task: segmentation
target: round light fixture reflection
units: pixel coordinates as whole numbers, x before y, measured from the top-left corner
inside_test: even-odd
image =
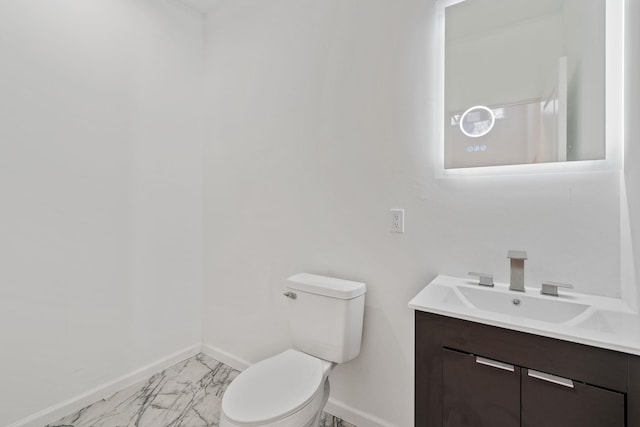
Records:
[[[492,110],[485,106],[477,105],[479,106],[474,106],[466,110],[462,115],[459,122],[459,126],[462,133],[469,137],[475,138],[483,136],[489,133],[495,125],[495,116]]]

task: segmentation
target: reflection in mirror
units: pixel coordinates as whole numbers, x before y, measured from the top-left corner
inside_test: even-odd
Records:
[[[605,0],[465,0],[445,7],[444,86],[444,168],[458,168],[583,160],[605,159]]]

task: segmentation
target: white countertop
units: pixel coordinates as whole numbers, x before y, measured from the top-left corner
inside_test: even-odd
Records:
[[[507,284],[496,283],[493,288],[480,287],[477,283],[477,279],[461,278],[439,275],[409,302],[409,308],[417,310],[543,336],[623,352],[640,356],[640,315],[619,299],[561,291],[559,297],[540,295],[540,289],[527,287],[525,293],[510,291]],[[588,308],[569,320],[561,322],[554,322],[478,309],[465,295],[468,291],[482,296],[485,300],[494,297],[500,300],[518,298],[532,301],[541,306],[562,302],[569,304],[587,304]],[[508,312],[518,312],[511,305]],[[536,317],[544,318],[544,312]]]

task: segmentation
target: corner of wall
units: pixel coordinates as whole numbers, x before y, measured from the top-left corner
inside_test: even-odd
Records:
[[[624,153],[623,170],[621,181],[621,268],[623,283],[623,297],[627,301],[631,301],[633,308],[637,310],[640,305],[638,291],[640,272],[640,264],[637,251],[640,244],[640,224],[637,219],[640,212],[640,150],[638,146],[639,137],[632,127],[636,124],[634,119],[640,112],[640,80],[637,76],[640,72],[640,53],[636,44],[640,37],[640,30],[636,24],[640,19],[640,0],[625,0],[625,35],[624,122]]]
[[[620,194],[620,241],[621,297],[634,311],[638,311],[640,303],[638,299],[636,268],[635,262],[630,210],[628,199],[628,192],[624,173],[621,173]]]

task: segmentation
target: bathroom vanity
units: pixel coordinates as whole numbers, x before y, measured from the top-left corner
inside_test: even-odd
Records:
[[[415,310],[415,427],[448,426],[606,427],[611,426],[640,427],[640,355],[638,316],[626,308],[619,300],[575,294],[563,295],[560,300],[539,295],[539,290],[529,289],[523,294],[510,292],[498,284],[495,289],[481,289],[471,281],[440,275],[408,304]],[[587,308],[573,309],[575,316],[568,318],[545,312],[546,301],[557,311],[561,308],[556,303],[581,304]],[[527,307],[537,305],[539,309],[535,315],[527,311]],[[500,301],[511,304],[503,309]],[[467,292],[479,290],[480,296]],[[543,320],[548,314],[553,321]],[[485,304],[490,299],[495,305]]]

